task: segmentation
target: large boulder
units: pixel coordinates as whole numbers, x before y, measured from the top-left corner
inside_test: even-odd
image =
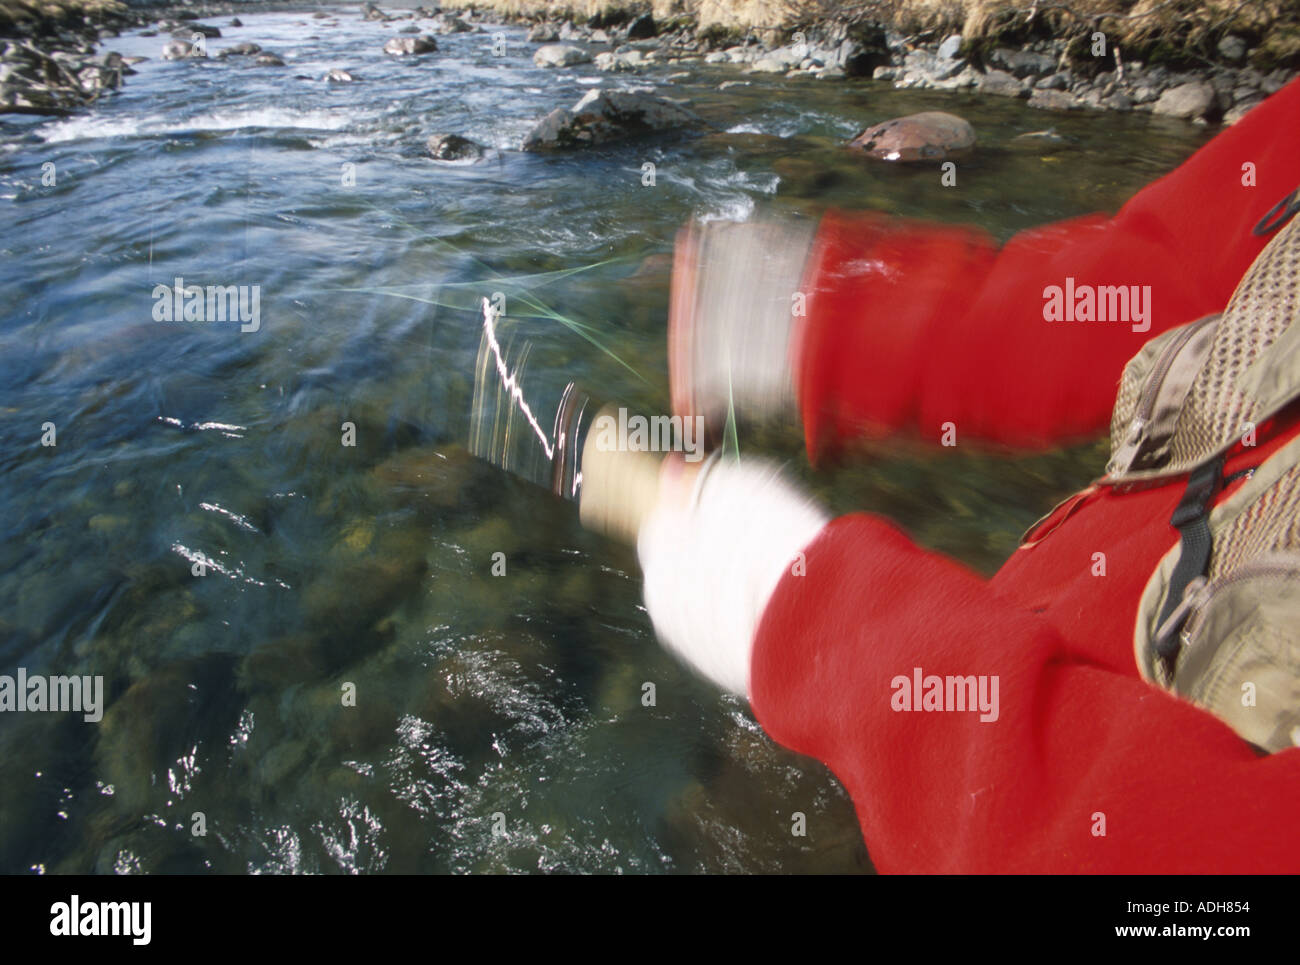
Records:
[[[437,47],[436,40],[430,36],[401,36],[391,38],[386,42],[383,49],[385,53],[394,56],[403,56],[420,55],[436,51]]]
[[[694,127],[703,123],[701,118],[685,107],[654,95],[649,87],[622,91],[606,90],[590,90],[570,109],[559,108],[542,119],[524,139],[523,149],[530,151],[573,148],[608,142],[655,131]]]
[[[1170,88],[1163,92],[1152,108],[1153,112],[1179,118],[1190,119],[1204,118],[1217,108],[1217,97],[1213,85],[1200,81],[1194,81]]]
[[[975,147],[975,132],[970,123],[951,113],[930,111],[894,119],[872,126],[853,139],[848,145],[874,158],[890,161],[920,161],[943,160],[965,156]]]
[[[547,44],[538,48],[533,57],[535,65],[539,67],[564,67],[589,62],[593,59],[586,50],[569,44]]]

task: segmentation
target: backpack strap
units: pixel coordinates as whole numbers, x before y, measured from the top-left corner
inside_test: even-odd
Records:
[[[1154,643],[1157,657],[1171,672],[1178,653],[1182,620],[1171,619],[1178,611],[1187,589],[1193,580],[1206,575],[1213,546],[1209,517],[1213,502],[1223,486],[1224,456],[1220,455],[1195,469],[1190,475],[1186,489],[1170,520],[1180,535],[1179,557],[1172,573],[1164,606],[1157,621],[1158,632]],[[1186,611],[1181,614],[1185,620]]]

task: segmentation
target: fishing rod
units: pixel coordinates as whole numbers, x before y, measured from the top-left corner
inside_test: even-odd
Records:
[[[505,328],[501,311],[486,298],[481,300],[483,320],[470,415],[469,453],[578,505],[580,522],[586,527],[624,543],[634,544],[642,521],[658,499],[662,453],[651,450],[655,441],[645,436],[629,439],[626,433],[616,434],[616,444],[610,444],[609,427],[623,416],[613,404],[601,405],[574,380],[567,381],[552,404],[553,393],[534,385],[537,391],[525,390],[531,344]]]

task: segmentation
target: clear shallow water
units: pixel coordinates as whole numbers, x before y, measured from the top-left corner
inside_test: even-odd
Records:
[[[1114,206],[1206,140],[1196,129],[1139,115],[1049,115],[1001,100],[745,76],[732,67],[662,66],[639,78],[533,68],[522,28],[505,28],[508,56],[493,56],[491,33],[439,37],[440,52],[411,63],[384,58],[381,44],[401,26],[361,23],[355,7],[338,7],[338,26],[297,14],[247,14],[208,50],[248,39],[282,55],[288,67],[158,60],[164,38],[118,37],[111,49],[149,56],[121,93],[70,119],[7,119],[0,128],[0,527],[0,673],[103,674],[110,706],[98,725],[71,714],[0,714],[0,871],[869,871],[850,802],[826,769],[771,744],[742,703],[718,696],[658,649],[642,606],[634,554],[582,531],[571,506],[466,454],[481,296],[530,297],[593,328],[640,378],[557,322],[522,316],[532,379],[555,388],[576,377],[595,394],[654,412],[667,406],[664,326],[672,235],[688,216],[742,216],[760,202],[817,212],[835,203],[980,224],[1002,237],[1032,224]],[[741,449],[778,454],[840,511],[863,507],[891,513],[925,542],[991,571],[1042,509],[1100,468],[1095,446],[1026,459],[965,451],[943,458],[895,446],[810,475],[792,431],[742,434]],[[596,84],[651,84],[692,100],[716,130],[549,159],[514,150],[534,119]],[[939,189],[936,171],[870,167],[835,148],[870,122],[934,107],[958,111],[977,125],[982,151],[960,167],[958,189]],[[189,284],[260,285],[261,327],[153,321],[153,288],[179,276]],[[460,132],[492,149],[480,164],[442,164],[423,156],[426,136]],[[1013,150],[1009,138],[1053,125],[1074,143],[1056,155]],[[318,77],[336,65],[356,72],[359,84],[325,85]],[[790,835],[792,812],[807,815],[807,837]],[[43,422],[57,426],[57,447],[40,447]],[[356,446],[340,445],[343,422],[356,425]],[[642,706],[643,683],[656,684],[657,706]],[[495,552],[506,553],[506,576],[490,575]],[[640,183],[645,161],[658,169],[653,189]],[[41,184],[44,163],[54,163],[57,185]],[[343,685],[355,685],[356,707],[342,706]]]

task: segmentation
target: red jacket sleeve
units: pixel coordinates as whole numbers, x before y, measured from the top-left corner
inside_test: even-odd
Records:
[[[938,442],[944,422],[953,422],[959,438],[1030,448],[1094,434],[1106,425],[1122,367],[1146,340],[1169,328],[1221,310],[1265,241],[1250,230],[1300,179],[1300,81],[1295,81],[1218,136],[1172,173],[1141,190],[1112,218],[1093,215],[1019,233],[999,250],[989,236],[975,229],[910,222],[874,214],[829,214],[819,229],[805,278],[809,312],[795,335],[796,386],[811,458],[846,438],[908,430]],[[1066,285],[1069,277],[1078,286],[1150,286],[1150,328],[1144,332],[1125,322],[1044,321],[1045,288]]]
[[[1300,837],[1294,833],[1294,803],[1300,791],[1299,749],[1260,758],[1221,721],[1070,644],[1034,607],[1017,606],[991,584],[947,559],[919,549],[890,523],[859,514],[834,520],[806,550],[806,575],[786,574],[768,605],[756,636],[752,667],[752,705],[762,726],[775,740],[829,765],[853,797],[869,852],[884,872],[1243,872],[1300,870]],[[997,719],[984,721],[978,713],[895,710],[896,679],[912,677],[917,667],[923,675],[997,677]]]

